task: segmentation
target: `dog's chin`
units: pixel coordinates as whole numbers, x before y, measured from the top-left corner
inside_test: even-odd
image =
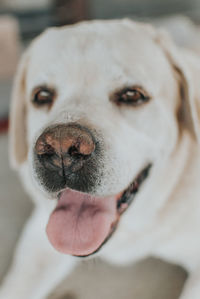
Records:
[[[50,242],[56,250],[62,253],[81,257],[85,257],[95,253],[103,246],[113,233],[117,227],[120,217],[127,209],[133,200],[135,196],[140,190],[142,184],[148,176],[151,165],[149,164],[143,169],[129,186],[127,189],[113,196],[101,197],[92,196],[92,195],[67,188],[59,192],[57,206],[50,216],[46,231]]]

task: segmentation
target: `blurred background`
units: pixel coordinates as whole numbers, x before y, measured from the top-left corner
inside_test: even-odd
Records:
[[[32,206],[21,186],[17,177],[9,168],[7,151],[8,147],[7,129],[8,125],[8,114],[12,82],[20,55],[33,38],[49,26],[58,26],[75,23],[82,20],[98,18],[102,19],[126,17],[153,22],[177,15],[185,15],[198,24],[200,20],[200,0],[85,0],[0,0],[0,166],[0,238],[1,242],[0,251],[0,281],[10,265],[15,245],[25,221],[31,212]],[[71,275],[67,284],[72,294],[61,298],[82,298],[127,299],[131,298],[152,299],[173,299],[178,298],[187,275],[183,269],[152,258],[127,267],[119,268],[103,264],[99,261],[92,263],[84,263]],[[178,29],[172,25],[172,31],[176,30],[178,35],[182,33],[180,23]],[[56,294],[52,294],[51,299],[57,298]]]

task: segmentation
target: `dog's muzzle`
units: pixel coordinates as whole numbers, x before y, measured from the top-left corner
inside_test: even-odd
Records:
[[[94,167],[98,160],[98,148],[99,146],[94,137],[91,131],[87,128],[75,123],[70,123],[68,124],[60,124],[45,130],[39,137],[36,142],[34,152],[35,157],[34,162],[36,172],[43,186],[49,191],[54,192],[58,191],[66,186],[81,191],[90,191],[95,183],[95,169],[98,167]],[[91,171],[93,172],[91,177]]]
[[[55,249],[63,253],[82,257],[90,255],[98,251],[106,242],[114,232],[121,216],[127,209],[148,176],[151,164],[145,165],[127,188],[116,194],[112,194],[104,197],[95,196],[93,192],[99,183],[102,173],[101,160],[102,162],[103,144],[98,134],[94,133],[88,128],[76,123],[70,123],[68,124],[61,124],[48,128],[40,135],[35,144],[34,151],[34,166],[38,179],[45,189],[57,198],[57,205],[50,215],[46,230],[49,240]]]

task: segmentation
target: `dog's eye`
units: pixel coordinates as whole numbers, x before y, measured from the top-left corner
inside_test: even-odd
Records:
[[[120,105],[125,104],[123,105],[138,106],[148,101],[149,101],[150,97],[148,95],[142,88],[138,87],[135,87],[131,88],[126,88],[120,91],[119,91],[114,95],[113,100],[116,104]]]
[[[47,105],[52,103],[55,97],[55,91],[52,89],[44,87],[40,87],[38,88],[37,88],[33,91],[32,100],[33,103],[39,106],[43,105]]]

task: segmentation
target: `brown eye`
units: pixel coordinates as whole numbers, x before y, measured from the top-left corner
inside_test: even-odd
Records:
[[[33,103],[39,106],[43,105],[47,105],[52,103],[54,101],[55,95],[55,91],[52,89],[45,87],[41,87],[37,88],[33,91],[32,100]]]
[[[118,92],[114,95],[114,99],[113,99],[116,104],[121,105],[121,104],[133,106],[138,106],[148,101],[150,98],[147,94],[142,88],[138,87],[135,87],[131,88],[126,88]]]

